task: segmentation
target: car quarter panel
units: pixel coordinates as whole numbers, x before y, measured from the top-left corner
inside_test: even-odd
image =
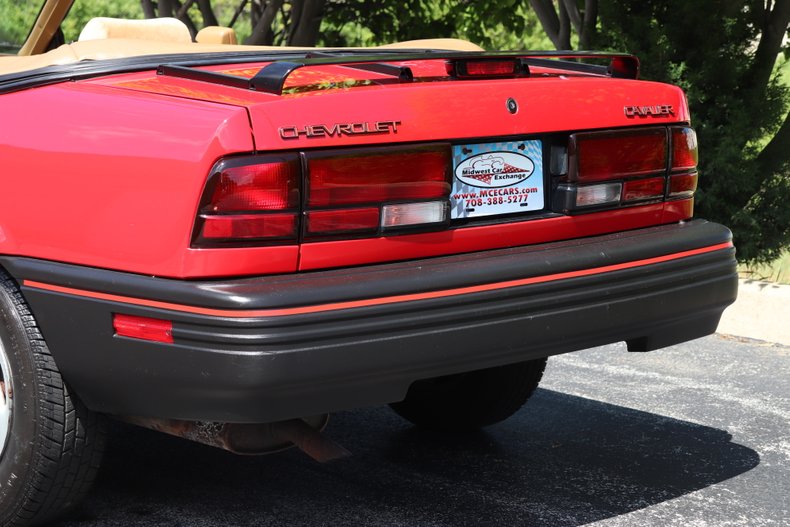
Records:
[[[297,247],[190,251],[189,243],[197,205],[211,166],[221,156],[254,150],[247,111],[240,107],[116,89],[85,83],[66,83],[0,95],[0,159],[4,160],[0,175],[4,187],[15,191],[0,193],[0,253],[47,259],[155,275],[176,277],[260,272],[262,260],[271,272],[286,272],[296,270]]]

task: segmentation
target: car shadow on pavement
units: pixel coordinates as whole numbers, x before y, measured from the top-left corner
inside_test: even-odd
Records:
[[[561,525],[574,526],[620,515],[687,494],[749,471],[760,463],[756,451],[733,442],[727,431],[539,388],[528,404],[508,421],[471,435],[449,435],[422,431],[409,425],[384,407],[337,414],[325,432],[354,453],[353,457],[321,465],[295,450],[264,457],[242,457],[156,433],[121,425],[112,426],[112,443],[96,486],[84,504],[62,526],[125,525],[238,526],[293,525]]]

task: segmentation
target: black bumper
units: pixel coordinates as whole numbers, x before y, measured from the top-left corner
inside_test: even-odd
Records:
[[[238,280],[193,282],[161,279],[23,258],[0,258],[0,262],[19,282],[65,379],[91,409],[113,414],[238,422],[265,422],[401,400],[414,380],[520,361],[620,341],[636,351],[655,349],[713,333],[724,308],[735,300],[737,289],[736,263],[727,228],[698,219],[691,222],[570,241],[360,268]],[[112,327],[112,312],[173,320],[174,345],[115,336]]]

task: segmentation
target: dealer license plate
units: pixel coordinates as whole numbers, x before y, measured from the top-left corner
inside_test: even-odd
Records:
[[[453,145],[453,185],[451,193],[451,219],[482,217],[539,210],[544,208],[544,184],[541,140],[529,140],[459,145]]]

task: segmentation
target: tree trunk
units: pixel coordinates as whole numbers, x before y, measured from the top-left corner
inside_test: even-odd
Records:
[[[288,35],[287,45],[294,46],[315,46],[318,38],[324,9],[324,0],[303,0],[299,2],[292,2],[291,23],[292,25]]]
[[[751,68],[751,79],[752,95],[756,98],[762,97],[772,75],[777,58],[782,47],[782,43],[790,23],[790,0],[775,0],[773,8],[769,10],[770,4],[766,7],[765,20],[760,39]],[[790,161],[787,156],[790,149],[790,114],[788,114],[780,128],[758,155],[757,161],[766,178],[777,172],[790,169]]]
[[[570,18],[563,2],[560,2],[559,9],[559,14],[555,8],[552,0],[529,0],[529,4],[535,12],[544,30],[554,45],[557,50],[566,50],[571,49],[570,40]]]
[[[773,174],[783,171],[790,172],[790,158],[787,153],[790,152],[790,113],[788,113],[783,123],[771,140],[762,150],[757,157],[757,161],[766,178]]]
[[[262,10],[259,0],[252,0],[250,3],[250,13],[251,35],[255,33],[255,29],[260,19]]]
[[[766,14],[759,43],[755,55],[751,70],[752,87],[757,90],[756,96],[761,96],[769,81],[790,22],[790,0],[775,0],[773,9],[769,10],[770,2],[766,8]]]
[[[598,7],[598,0],[585,0],[583,14],[579,9],[578,4],[576,0],[561,0],[573,28],[579,36],[579,50],[586,50],[590,49],[593,36],[596,28]],[[568,45],[570,49],[570,43],[568,40]]]
[[[178,0],[172,0],[175,9],[175,17],[186,25],[193,40],[194,39],[198,30],[194,23],[187,13],[189,7],[193,2],[195,0],[188,0],[183,4]],[[161,0],[160,1],[161,6]]]
[[[577,4],[576,0],[560,0],[562,4],[565,8],[568,15],[573,28],[579,35],[582,31],[582,20],[580,11]]]
[[[152,0],[141,0],[141,5],[145,18],[150,19],[156,17],[156,12]]]
[[[174,0],[159,0],[157,4],[158,8],[158,17],[172,17],[174,13]]]
[[[198,4],[201,15],[203,19],[203,27],[210,26],[218,26],[219,24],[215,14],[211,5],[211,0],[198,0]]]
[[[273,41],[273,32],[272,25],[278,11],[283,4],[283,0],[270,0],[261,14],[256,23],[250,36],[243,43],[253,45],[271,45]]]
[[[598,0],[585,0],[585,8],[580,35],[579,49],[586,50],[590,49],[591,47],[596,30],[598,11]]]

